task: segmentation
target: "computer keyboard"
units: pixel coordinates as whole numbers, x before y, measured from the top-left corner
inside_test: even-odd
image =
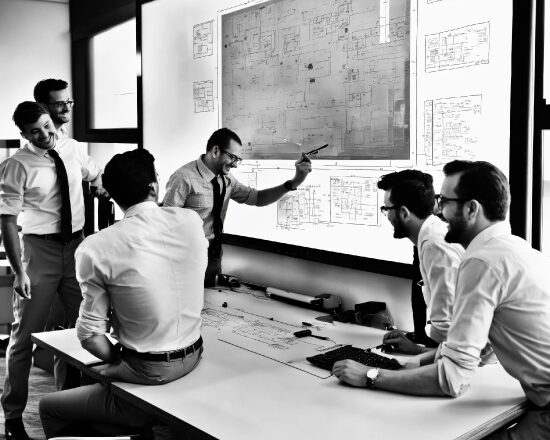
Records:
[[[360,348],[354,347],[350,345],[346,345],[323,353],[306,358],[309,362],[318,367],[328,370],[332,370],[334,363],[341,360],[350,359],[371,367],[394,370],[402,368],[396,359],[385,357]]]

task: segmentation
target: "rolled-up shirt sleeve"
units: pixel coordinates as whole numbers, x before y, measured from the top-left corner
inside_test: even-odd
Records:
[[[24,183],[26,180],[26,171],[23,165],[17,161],[12,159],[8,159],[0,165],[0,215],[13,215],[17,216],[22,210],[23,206],[24,190]]]
[[[111,309],[111,303],[100,272],[91,255],[86,252],[85,248],[82,244],[75,254],[76,266],[76,276],[81,288],[83,299],[80,306],[79,316],[76,325],[77,335],[80,341],[86,340],[92,336],[99,335],[103,335],[109,332],[110,327]]]
[[[239,203],[243,203],[249,205],[255,205],[257,200],[258,191],[251,187],[245,185],[241,183],[232,175],[230,177],[233,187],[231,191],[231,199]]]
[[[190,193],[191,187],[190,183],[186,177],[183,173],[174,173],[170,178],[166,186],[166,192],[163,201],[162,205],[169,207],[184,207],[187,199]]]
[[[101,169],[89,155],[85,151],[85,145],[79,142],[76,149],[78,159],[81,165],[82,175],[82,179],[85,181],[90,182],[94,185],[101,185]]]
[[[436,357],[438,365],[438,376],[439,384],[443,392],[451,396],[456,397],[464,393],[469,387],[471,379],[480,362],[482,349],[487,345],[489,332],[497,302],[500,281],[498,277],[485,262],[472,258],[462,262],[459,273],[457,283],[456,297],[453,315],[453,323],[448,333],[447,341],[441,344]]]
[[[430,284],[431,297],[428,306],[428,310],[429,314],[428,319],[430,323],[428,327],[428,335],[437,342],[445,341],[451,324],[457,277],[457,274],[461,259],[461,255],[457,252],[453,252],[448,245],[445,249],[440,243],[434,242],[430,242],[425,245],[422,254],[423,258],[430,260],[424,262],[424,267],[426,268],[428,280],[424,280]]]

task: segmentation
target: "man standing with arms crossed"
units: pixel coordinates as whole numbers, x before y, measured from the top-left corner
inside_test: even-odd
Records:
[[[506,371],[520,382],[529,402],[528,411],[513,428],[494,435],[492,439],[521,439],[538,440],[548,439],[550,434],[550,289],[548,273],[548,259],[522,239],[512,235],[506,218],[510,200],[509,186],[506,177],[498,168],[487,162],[452,161],[444,166],[445,177],[438,201],[442,214],[449,224],[445,240],[462,244],[466,250],[458,274],[453,319],[446,341],[441,344],[435,356],[435,363],[425,358],[419,368],[393,371],[370,368],[350,360],[337,362],[332,369],[335,376],[348,384],[408,394],[458,397],[469,389],[471,378],[480,363],[482,349],[490,342],[498,359]]]
[[[6,355],[6,377],[1,401],[4,410],[6,438],[10,440],[28,440],[22,421],[22,414],[26,405],[28,393],[28,378],[31,365],[32,351],[31,332],[43,331],[54,296],[58,293],[70,324],[74,325],[82,297],[75,275],[74,253],[83,238],[84,208],[81,183],[83,179],[92,182],[101,189],[100,169],[89,156],[83,153],[77,142],[71,139],[57,139],[56,129],[46,108],[35,102],[23,102],[17,106],[12,118],[28,143],[2,164],[0,179],[0,216],[1,230],[7,255],[15,275],[14,288],[14,322]],[[17,220],[20,214],[22,219],[22,248],[18,236]]]
[[[241,161],[241,149],[242,143],[237,134],[226,128],[221,128],[213,133],[207,143],[206,152],[197,159],[181,167],[169,178],[162,206],[177,206],[195,210],[200,216],[204,223],[203,228],[206,237],[209,241],[208,264],[205,275],[204,287],[211,287],[215,285],[217,276],[221,273],[221,264],[222,252],[221,237],[223,229],[223,224],[230,199],[240,203],[257,206],[265,206],[275,202],[289,192],[296,190],[298,186],[302,184],[311,170],[311,162],[304,152],[295,164],[296,172],[294,178],[278,186],[262,190],[257,190],[242,184],[231,174],[231,169],[236,168]]]

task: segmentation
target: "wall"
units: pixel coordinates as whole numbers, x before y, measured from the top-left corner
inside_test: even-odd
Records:
[[[16,139],[20,137],[19,131],[10,119],[17,104],[25,100],[33,100],[33,88],[39,80],[47,78],[62,78],[70,83],[71,73],[69,19],[69,4],[26,0],[0,0],[0,139]]]

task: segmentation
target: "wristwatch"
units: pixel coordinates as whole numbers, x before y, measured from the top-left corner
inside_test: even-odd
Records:
[[[366,387],[369,388],[374,388],[375,383],[379,376],[379,369],[377,368],[372,368],[367,371],[366,375]]]
[[[294,191],[298,188],[292,186],[292,181],[290,180],[286,180],[283,185],[286,190],[290,191]]]

